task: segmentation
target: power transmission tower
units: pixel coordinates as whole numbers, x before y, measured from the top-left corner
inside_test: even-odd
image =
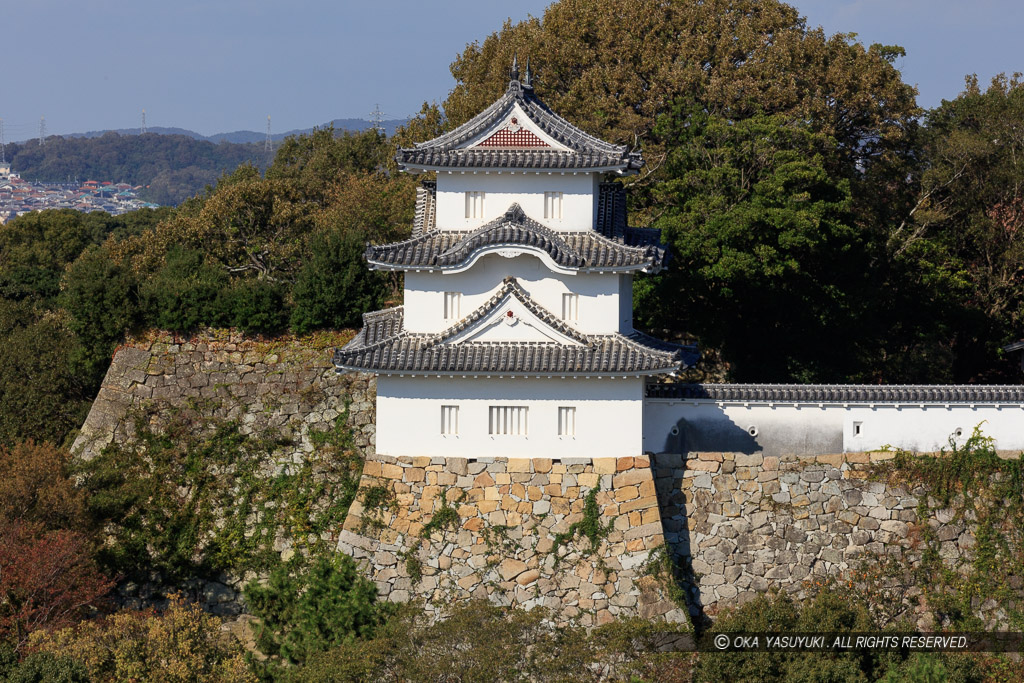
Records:
[[[141,119],[141,125],[140,134],[144,134],[147,132],[146,115],[146,110],[142,108]]]
[[[40,120],[39,129],[39,144],[41,147],[44,146],[44,142],[46,134],[46,128],[45,117],[41,116]]]
[[[4,119],[0,118],[0,163],[5,163],[5,150],[4,133],[3,120]]]
[[[384,136],[385,130],[383,126],[383,114],[379,108],[379,104],[377,104],[374,111],[371,114],[372,129],[374,129]]]
[[[267,120],[267,124],[264,150],[268,157],[268,164],[269,162],[269,158],[272,152],[271,122],[271,116],[268,115]]]

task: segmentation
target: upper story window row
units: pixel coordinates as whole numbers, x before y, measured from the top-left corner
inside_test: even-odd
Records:
[[[485,204],[487,193],[483,191],[466,191],[464,194],[465,218],[469,220],[482,220],[485,216]],[[564,193],[560,191],[545,191],[543,195],[543,218],[547,221],[561,221],[563,217],[563,211]]]

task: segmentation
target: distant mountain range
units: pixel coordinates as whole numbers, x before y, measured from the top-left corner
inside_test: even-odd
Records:
[[[154,127],[147,127],[146,132],[164,135],[184,135],[197,140],[208,141],[216,143],[227,142],[239,144],[262,142],[267,138],[265,133],[246,130],[223,133],[207,136],[187,129],[172,127]],[[372,128],[373,122],[363,119],[336,119],[317,127],[322,129],[332,125],[337,130],[360,131]],[[110,132],[126,135],[138,134],[141,130],[137,128],[113,129],[66,134],[62,137],[81,138],[95,138]],[[409,119],[390,119],[381,121],[381,125],[388,136],[394,134],[396,128],[407,123]],[[270,135],[273,141],[279,141],[291,136],[311,133],[315,128],[305,128]]]

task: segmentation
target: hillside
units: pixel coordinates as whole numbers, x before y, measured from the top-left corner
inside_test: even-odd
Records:
[[[95,138],[51,136],[42,147],[36,142],[7,145],[5,151],[14,171],[29,181],[55,182],[94,179],[148,186],[141,195],[144,199],[163,205],[176,205],[215,183],[218,177],[242,164],[249,163],[262,168],[268,162],[262,144],[215,143],[191,138],[185,135],[161,135],[153,133],[142,135],[122,135],[111,132]]]
[[[240,143],[263,143],[266,137],[265,132],[245,130],[218,133],[207,136],[188,129],[176,127],[159,127],[149,126],[146,132],[162,135],[184,135],[194,139],[218,143],[223,142]],[[315,127],[321,129],[331,126],[337,130],[356,132],[370,129],[373,124],[370,120],[354,118],[339,118]],[[78,138],[96,138],[112,132],[121,135],[139,135],[140,128],[122,128],[120,129],[108,129],[68,134],[63,137]],[[380,122],[387,135],[393,135],[397,128],[407,123],[409,119],[388,119]],[[276,142],[292,136],[311,133],[315,128],[294,129],[281,133],[273,133],[270,138]],[[23,141],[26,145],[31,141]]]
[[[147,186],[140,198],[162,205],[175,206],[216,183],[219,177],[243,164],[250,164],[264,170],[273,157],[265,152],[265,134],[249,131],[238,131],[206,136],[181,128],[155,128],[145,134],[138,134],[138,129],[123,129],[116,131],[96,131],[66,136],[49,136],[42,147],[34,140],[4,145],[5,155],[13,170],[28,181],[53,182],[93,179]],[[361,119],[336,119],[318,128],[333,127],[336,132],[368,130],[372,123]],[[310,133],[316,129],[310,128],[273,135],[274,150],[287,138]],[[389,136],[406,121],[398,119],[381,122]]]

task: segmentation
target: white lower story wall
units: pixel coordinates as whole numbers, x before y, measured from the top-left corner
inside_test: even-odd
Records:
[[[1009,404],[803,403],[782,403],[650,398],[644,402],[644,450],[655,453],[679,453],[691,451],[711,451],[762,452],[766,455],[812,455],[880,450],[889,446],[917,452],[933,452],[949,447],[951,438],[961,445],[978,425],[984,435],[994,439],[997,450],[1007,453],[1024,452],[1024,404]]]
[[[448,378],[381,376],[377,380],[377,420],[376,449],[379,454],[393,456],[551,458],[633,457],[642,454],[643,396],[643,378]],[[525,415],[518,411],[506,411],[497,416],[499,423],[492,426],[492,408],[526,408]],[[559,408],[576,409],[562,413],[563,430],[575,432],[559,436]],[[504,428],[508,431],[524,433],[491,434]],[[458,409],[453,421],[452,411],[443,411],[447,407]],[[445,435],[442,430],[456,432]]]

